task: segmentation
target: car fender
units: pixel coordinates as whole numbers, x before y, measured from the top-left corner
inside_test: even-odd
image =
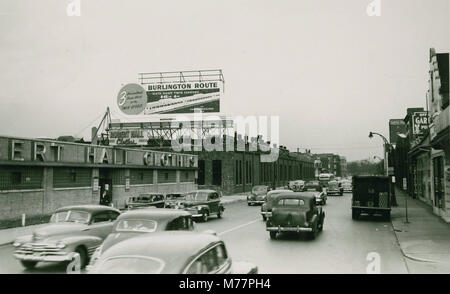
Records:
[[[84,235],[76,235],[74,236],[68,236],[61,238],[59,238],[59,242],[60,241],[67,245],[66,249],[64,250],[69,251],[74,251],[79,245],[85,246],[90,256],[90,254],[94,251],[96,247],[100,246],[102,244],[103,240],[102,238],[96,236]]]
[[[202,211],[206,210],[208,213],[209,215],[210,210],[208,205],[196,205],[195,207],[199,208],[197,209],[201,211]]]
[[[317,224],[318,219],[318,215],[316,214],[315,213],[312,217],[310,223],[312,228],[313,227]]]

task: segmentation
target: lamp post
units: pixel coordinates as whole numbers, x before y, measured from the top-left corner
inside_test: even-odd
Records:
[[[374,132],[370,132],[369,134],[369,138],[373,138],[373,135],[377,135],[381,137],[383,139],[384,143],[384,161],[385,175],[388,176],[388,157],[387,153],[390,147],[389,141],[382,135],[378,133]]]

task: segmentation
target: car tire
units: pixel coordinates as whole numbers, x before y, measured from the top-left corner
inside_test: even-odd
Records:
[[[275,240],[277,236],[277,232],[275,231],[270,231],[270,238]]]
[[[326,205],[326,200],[324,198],[323,203],[323,205]]]
[[[249,205],[247,206],[251,206],[251,203],[250,202],[246,203]]]
[[[310,232],[310,239],[314,240],[317,236],[318,231],[318,227],[317,223],[315,227],[314,227],[312,232]]]
[[[36,261],[28,261],[22,260],[20,261],[22,265],[22,266],[26,268],[27,270],[31,270],[31,269],[35,268],[35,267],[37,263]]]
[[[87,266],[88,262],[88,256],[86,251],[84,247],[79,246],[79,247],[76,248],[74,252],[79,254],[80,256],[80,268],[83,269]]]
[[[202,222],[207,222],[208,220],[208,214],[205,210],[204,212],[203,210],[201,218],[202,220]]]
[[[360,213],[357,209],[352,209],[352,219],[355,220],[359,219]]]
[[[218,218],[222,218],[222,210],[220,207],[219,210],[217,214],[217,216]]]

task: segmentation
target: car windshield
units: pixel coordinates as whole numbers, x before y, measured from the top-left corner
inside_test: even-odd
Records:
[[[65,222],[87,223],[88,223],[90,215],[88,212],[73,210],[66,210],[68,211],[63,211],[55,213],[52,216],[50,222],[54,223]]]
[[[252,192],[254,193],[258,193],[267,192],[268,187],[266,186],[256,186],[252,188]]]
[[[123,219],[118,221],[115,231],[121,232],[125,231],[130,232],[153,232],[156,230],[157,226],[157,222],[153,220],[130,219]]]
[[[185,199],[188,201],[206,201],[208,197],[209,192],[191,192],[187,194],[186,193]]]
[[[94,269],[94,273],[101,274],[157,274],[161,272],[165,265],[163,261],[159,259],[141,256],[122,256],[110,258],[101,263],[98,267]]]

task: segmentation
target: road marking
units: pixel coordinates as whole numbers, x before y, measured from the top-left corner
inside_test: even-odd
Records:
[[[256,219],[247,223],[240,225],[230,229],[226,230],[222,232],[218,233],[219,236],[239,229],[252,224],[260,221],[259,217],[258,219]]]

